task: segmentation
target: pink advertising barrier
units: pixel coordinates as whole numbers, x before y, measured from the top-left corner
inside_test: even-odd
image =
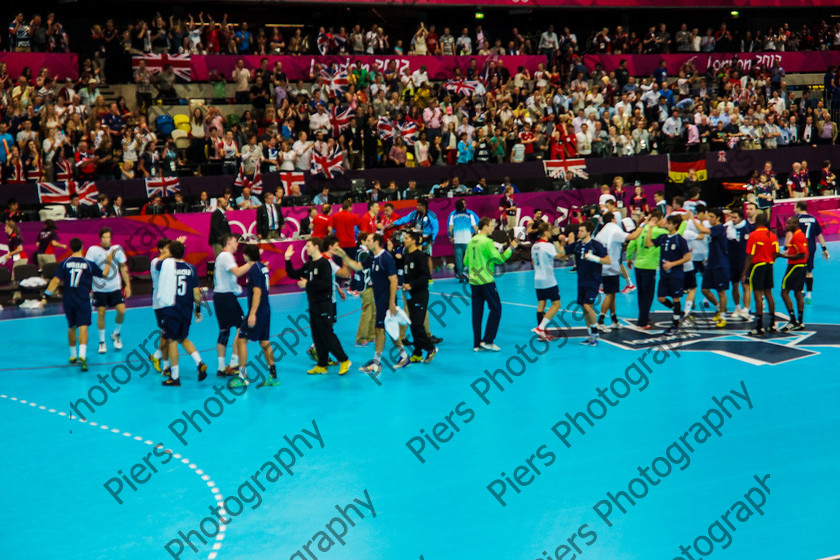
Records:
[[[156,242],[162,237],[173,239],[184,236],[187,252],[185,260],[196,266],[200,275],[206,275],[207,263],[214,258],[207,239],[211,213],[183,214],[78,220],[57,221],[59,240],[64,243],[78,236],[86,248],[99,242],[99,230],[106,226],[112,229],[112,243],[121,246],[129,256],[146,254],[151,260],[156,254]],[[522,193],[515,195],[516,204],[520,208],[519,223],[523,226],[530,221],[535,209],[541,209],[553,222],[558,219],[565,225],[572,210],[586,204],[597,203],[600,192],[597,188],[570,191]],[[271,285],[292,282],[286,278],[284,255],[290,242],[295,248],[294,264],[299,266],[304,259],[302,239],[261,243],[263,259],[269,267]],[[433,246],[434,256],[453,256],[453,248],[448,238],[447,219],[454,208],[457,197],[430,200],[430,209],[438,218],[439,232]],[[256,234],[256,210],[228,211],[227,216],[233,234]],[[479,195],[466,198],[468,208],[480,216],[499,217],[499,195]],[[291,207],[282,209],[285,219],[284,234],[291,238],[298,230],[300,221],[308,214],[308,207]],[[33,261],[38,233],[42,227],[41,222],[23,222],[21,227],[25,251]],[[394,201],[395,213],[403,217],[416,208],[416,200]],[[645,191],[651,204],[654,191],[661,189],[663,185],[647,185]],[[359,216],[367,211],[366,203],[356,203],[351,210]],[[57,261],[66,258],[70,254],[68,250],[56,255]]]
[[[805,199],[808,203],[808,213],[816,217],[821,226],[823,234],[827,240],[833,241],[840,240],[840,197],[836,196],[814,197]],[[776,233],[783,236],[785,224],[788,218],[793,215],[796,202],[804,199],[786,199],[776,201],[771,212],[771,225]]]
[[[648,76],[657,68],[662,60],[666,60],[668,76],[676,76],[683,64],[691,60],[699,72],[704,73],[710,68],[715,71],[728,67],[735,68],[745,73],[756,67],[763,66],[770,68],[775,62],[787,73],[822,73],[831,65],[840,65],[840,51],[813,51],[809,52],[772,52],[750,53],[702,53],[635,55],[585,55],[583,59],[586,67],[591,70],[599,63],[606,72],[617,69],[621,60],[626,60],[629,73],[634,76]]]
[[[29,67],[33,76],[37,76],[42,67],[46,67],[49,71],[49,75],[53,77],[58,76],[60,80],[71,78],[75,80],[79,78],[78,65],[78,55],[71,53],[28,53],[0,52],[0,63],[6,63],[8,75],[15,79],[22,74],[23,68]]]
[[[477,4],[481,6],[506,6],[523,8],[542,7],[629,7],[646,8],[669,7],[686,7],[695,8],[699,6],[697,0],[483,0]],[[752,7],[836,7],[836,0],[703,0],[702,8],[716,7],[727,8]],[[475,6],[477,2],[473,0],[356,0],[357,3],[391,5],[401,5],[406,4],[415,7],[425,5],[466,5]],[[329,2],[339,2],[343,0],[325,0]]]
[[[486,61],[493,60],[503,65],[512,75],[520,65],[534,73],[538,64],[545,62],[545,56],[376,56],[288,56],[278,55],[265,57],[256,55],[237,56],[231,55],[195,55],[190,58],[191,81],[208,81],[210,70],[216,70],[229,80],[238,59],[243,60],[245,67],[252,70],[260,67],[260,61],[266,57],[269,62],[269,68],[273,68],[276,62],[280,61],[290,81],[308,80],[316,63],[328,66],[336,62],[343,69],[354,63],[369,69],[377,66],[385,70],[389,62],[394,61],[398,72],[412,72],[425,65],[431,79],[440,80],[450,78],[457,67],[465,74],[473,58],[477,61],[478,68],[482,68]]]

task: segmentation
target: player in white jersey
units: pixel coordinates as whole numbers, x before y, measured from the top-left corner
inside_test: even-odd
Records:
[[[253,262],[248,262],[238,267],[234,255],[238,247],[238,239],[231,235],[223,235],[220,239],[222,250],[216,258],[214,268],[214,287],[213,302],[219,329],[219,334],[217,340],[217,354],[218,358],[217,377],[234,376],[238,374],[239,362],[236,341],[244,315],[237,298],[243,291],[237,279],[245,275],[253,265]],[[229,367],[225,368],[225,356],[231,328],[237,329]]]
[[[107,308],[112,307],[116,309],[116,324],[111,337],[115,350],[121,350],[123,345],[121,340],[120,333],[125,314],[125,305],[124,300],[131,296],[131,286],[127,266],[127,258],[124,250],[118,245],[111,245],[112,229],[105,227],[99,231],[100,244],[91,246],[84,257],[104,270],[107,257],[109,252],[113,252],[113,265],[106,279],[94,279],[93,286],[94,306],[97,310],[97,327],[99,334],[99,345],[98,352],[103,355],[107,350],[105,339],[105,315]]]
[[[602,215],[603,226],[594,238],[605,247],[610,258],[610,264],[602,264],[602,285],[605,296],[601,306],[597,324],[598,329],[605,333],[611,329],[604,324],[606,312],[610,312],[612,328],[619,328],[619,323],[616,311],[616,295],[619,291],[619,278],[623,270],[622,251],[624,243],[639,237],[642,228],[635,228],[631,233],[627,233],[617,221],[618,214],[607,209]]]
[[[538,326],[531,330],[542,340],[551,341],[554,337],[545,331],[561,306],[558,284],[554,273],[554,260],[565,254],[557,240],[552,235],[551,227],[545,223],[538,224],[539,238],[532,246],[531,255],[534,272],[534,283],[538,302],[537,309],[537,318]],[[547,301],[552,301],[550,306],[546,312]]]

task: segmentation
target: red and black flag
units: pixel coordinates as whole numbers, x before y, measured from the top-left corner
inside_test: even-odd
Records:
[[[668,154],[668,172],[669,180],[674,183],[681,183],[686,180],[691,170],[695,170],[695,181],[706,181],[708,177],[705,154],[701,153],[686,153],[682,154]]]

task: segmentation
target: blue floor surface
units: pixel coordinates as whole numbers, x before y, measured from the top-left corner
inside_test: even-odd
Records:
[[[308,332],[295,332],[287,318],[305,312],[303,294],[272,295],[272,332],[280,335],[279,386],[235,393],[214,376],[216,327],[213,316],[192,327],[191,336],[212,374],[199,385],[191,359],[182,355],[182,387],[164,388],[146,358],[155,326],[151,308],[129,309],[123,330],[124,350],[97,355],[93,328],[88,374],[67,365],[66,322],[59,314],[2,321],[6,347],[0,378],[0,448],[5,504],[0,532],[0,559],[363,559],[653,559],[704,558],[813,560],[840,554],[837,528],[838,464],[840,307],[833,278],[840,276],[840,260],[817,263],[814,303],[806,308],[806,332],[760,340],[746,338],[747,323],[731,323],[725,332],[713,329],[704,317],[683,342],[633,330],[636,295],[618,295],[623,330],[606,335],[597,349],[579,345],[582,320],[571,311],[563,313],[571,334],[546,346],[533,341],[535,307],[532,272],[508,272],[497,280],[504,306],[498,353],[473,351],[469,309],[453,280],[434,281],[432,331],[445,339],[433,363],[384,372],[376,382],[356,369],[372,357],[373,348],[353,348],[359,301],[340,302],[337,331],[354,364],[349,375],[306,376]],[[575,274],[557,269],[564,306],[575,297]],[[663,306],[653,304],[662,327],[668,323]],[[78,399],[95,400],[93,412]]]

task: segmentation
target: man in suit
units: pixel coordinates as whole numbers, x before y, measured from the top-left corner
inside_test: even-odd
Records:
[[[69,219],[80,219],[84,217],[84,213],[80,203],[78,194],[72,194],[70,197],[70,204],[65,206],[65,217]]]
[[[177,191],[174,196],[175,200],[171,210],[172,213],[186,213],[190,212],[190,206],[184,201],[183,194]]]
[[[154,194],[151,198],[149,202],[144,208],[142,213],[145,215],[157,215],[166,214],[165,207],[162,203],[162,197],[158,194]]]
[[[284,219],[281,212],[280,205],[275,202],[275,194],[267,189],[263,196],[264,204],[258,207],[256,215],[256,229],[259,238],[265,240],[281,238]]]
[[[98,196],[98,200],[97,204],[91,207],[88,215],[92,218],[104,218],[113,216],[114,214],[107,195],[101,192]]]
[[[116,196],[111,206],[111,208],[115,217],[124,217],[126,214],[122,196]]]
[[[217,207],[212,213],[210,223],[208,242],[213,250],[215,259],[223,249],[221,241],[222,237],[231,234],[231,228],[225,215],[228,205],[228,199],[222,196],[217,199]]]

